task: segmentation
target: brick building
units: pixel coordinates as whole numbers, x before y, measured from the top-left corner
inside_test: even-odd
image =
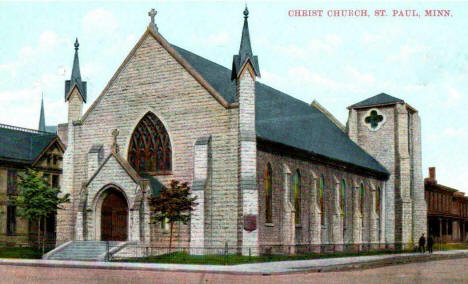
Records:
[[[260,61],[252,52],[246,8],[239,52],[233,57],[232,70],[169,43],[159,33],[154,21],[154,12],[149,26],[98,97],[83,115],[82,109],[87,100],[86,85],[81,79],[76,41],[72,77],[65,83],[65,99],[68,103],[68,123],[59,126],[59,133],[67,143],[64,159],[63,191],[72,194],[72,202],[58,216],[58,243],[81,240],[132,241],[126,246],[167,246],[168,235],[165,225],[150,225],[147,198],[174,179],[189,182],[198,203],[188,225],[179,225],[176,229],[176,245],[190,247],[193,253],[205,253],[204,249],[229,245],[241,253],[257,253],[266,246],[295,247],[302,245],[379,245],[409,244],[426,231],[426,208],[422,183],[420,121],[417,111],[402,100],[382,93],[349,107],[349,119],[345,128],[327,111],[317,103],[307,104],[255,80],[260,76]]]
[[[424,180],[425,186],[425,196],[427,204],[427,214],[428,234],[443,242],[464,242],[466,239],[466,233],[468,222],[468,197],[464,197],[464,193],[452,188],[439,184],[436,179],[436,170],[434,166],[429,169],[429,177]]]
[[[37,224],[31,224],[17,215],[17,209],[11,202],[12,198],[17,195],[17,184],[19,180],[19,175],[29,167],[40,172],[52,187],[60,187],[62,168],[62,158],[65,148],[57,135],[53,131],[57,128],[45,125],[45,119],[43,103],[42,102],[39,124],[39,130],[29,129],[7,125],[0,124],[0,243],[12,245],[27,245],[35,242],[36,238]],[[48,242],[55,242],[55,215],[49,217],[47,221],[47,227],[42,229],[47,230],[46,238]]]

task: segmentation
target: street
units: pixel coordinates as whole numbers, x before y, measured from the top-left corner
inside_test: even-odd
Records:
[[[389,266],[372,269],[337,272],[315,273],[299,273],[280,275],[241,275],[205,273],[162,272],[126,270],[85,269],[71,268],[33,267],[20,266],[0,265],[0,283],[117,283],[123,283],[127,284],[140,283],[218,283],[226,284],[231,283],[286,283],[290,284],[297,283],[423,283],[468,283],[468,258]]]

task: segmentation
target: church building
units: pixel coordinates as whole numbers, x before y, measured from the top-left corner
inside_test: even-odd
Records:
[[[169,237],[166,224],[150,224],[149,196],[156,195],[173,180],[189,183],[197,204],[187,225],[177,223],[173,244],[190,249],[192,254],[209,254],[211,248],[229,247],[242,254],[258,254],[268,250],[291,253],[305,248],[319,250],[331,245],[335,250],[365,246],[379,248],[412,245],[426,230],[426,210],[421,164],[421,141],[420,118],[417,111],[403,100],[382,93],[350,106],[347,126],[343,125],[316,102],[306,103],[257,81],[261,74],[259,58],[253,54],[248,24],[249,11],[245,8],[239,53],[233,56],[231,69],[225,67],[168,42],[159,32],[154,20],[155,10],[150,11],[151,23],[97,98],[83,114],[83,105],[88,102],[86,83],[81,79],[77,40],[71,77],[65,84],[65,100],[68,104],[68,122],[59,126],[58,134],[67,145],[64,155],[62,193],[71,193],[71,202],[58,214],[56,255],[77,243],[116,242],[115,254],[138,253],[136,248],[167,247]]]

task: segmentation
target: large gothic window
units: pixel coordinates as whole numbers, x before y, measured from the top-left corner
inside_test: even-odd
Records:
[[[265,170],[265,175],[264,179],[265,185],[265,205],[266,223],[272,223],[272,207],[273,203],[272,188],[272,170],[271,165],[272,164],[268,163]]]
[[[153,113],[148,112],[140,121],[133,132],[129,147],[128,160],[137,172],[149,174],[169,174],[172,168],[172,150],[168,134],[162,122]]]

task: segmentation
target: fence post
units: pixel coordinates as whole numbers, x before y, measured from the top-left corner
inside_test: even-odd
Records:
[[[225,246],[224,255],[225,265],[227,265],[228,259],[228,242],[225,242]]]
[[[109,241],[106,241],[106,256],[105,260],[108,262],[110,259],[109,250],[110,252],[109,245]]]

